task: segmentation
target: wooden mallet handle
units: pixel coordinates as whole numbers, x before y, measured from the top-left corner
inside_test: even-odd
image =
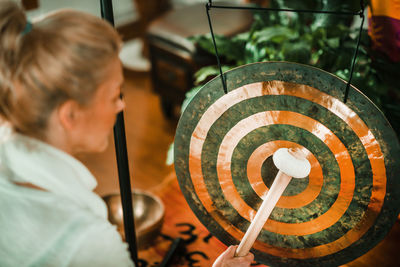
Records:
[[[311,167],[309,162],[300,151],[290,150],[286,148],[280,148],[274,153],[273,158],[274,163],[279,170],[279,171],[270,189],[264,199],[260,207],[240,243],[236,251],[235,256],[246,256],[253,245],[264,225],[282,194],[288,185],[292,178],[303,178],[309,175]]]

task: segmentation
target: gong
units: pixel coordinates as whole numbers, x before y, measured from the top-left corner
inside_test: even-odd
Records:
[[[381,111],[355,87],[351,86],[346,103],[342,102],[347,82],[331,74],[310,66],[286,62],[265,62],[241,66],[225,73],[227,93],[223,90],[220,77],[215,78],[206,84],[191,101],[180,118],[176,132],[174,148],[175,168],[180,187],[191,209],[210,232],[226,245],[238,244],[243,237],[278,171],[271,160],[273,153],[281,147],[302,149],[311,165],[310,174],[304,179],[295,179],[291,181],[266,222],[251,250],[259,263],[275,266],[338,266],[361,256],[383,239],[397,218],[400,206],[400,181],[398,176],[400,172],[400,147],[396,135]]]

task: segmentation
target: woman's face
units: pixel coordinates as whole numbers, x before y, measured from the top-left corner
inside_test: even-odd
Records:
[[[126,105],[120,97],[122,82],[123,84],[123,73],[121,63],[117,56],[107,67],[106,76],[104,82],[101,83],[94,96],[87,106],[81,107],[79,113],[79,133],[76,138],[75,148],[75,152],[101,152],[105,150],[108,145],[109,138],[116,120],[116,116]]]

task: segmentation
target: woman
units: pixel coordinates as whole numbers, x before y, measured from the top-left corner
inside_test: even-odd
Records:
[[[0,208],[0,266],[133,266],[126,247],[114,226],[107,221],[107,211],[104,202],[92,191],[97,183],[91,173],[73,156],[82,152],[99,152],[105,149],[117,114],[126,106],[120,98],[120,87],[123,82],[122,68],[118,56],[121,40],[113,28],[107,23],[96,17],[80,12],[69,10],[57,11],[32,24],[28,21],[22,9],[12,1],[0,0]],[[231,247],[219,257],[213,266],[249,266],[253,256],[233,257],[235,247]]]

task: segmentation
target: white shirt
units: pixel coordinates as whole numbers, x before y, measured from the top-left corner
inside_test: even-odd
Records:
[[[0,267],[49,266],[133,266],[127,248],[127,244],[123,242],[115,227],[107,221],[107,208],[101,198],[92,191],[97,185],[96,180],[86,167],[76,159],[64,152],[35,139],[11,132],[8,127],[0,126]],[[34,184],[46,191],[16,185],[14,182]]]

